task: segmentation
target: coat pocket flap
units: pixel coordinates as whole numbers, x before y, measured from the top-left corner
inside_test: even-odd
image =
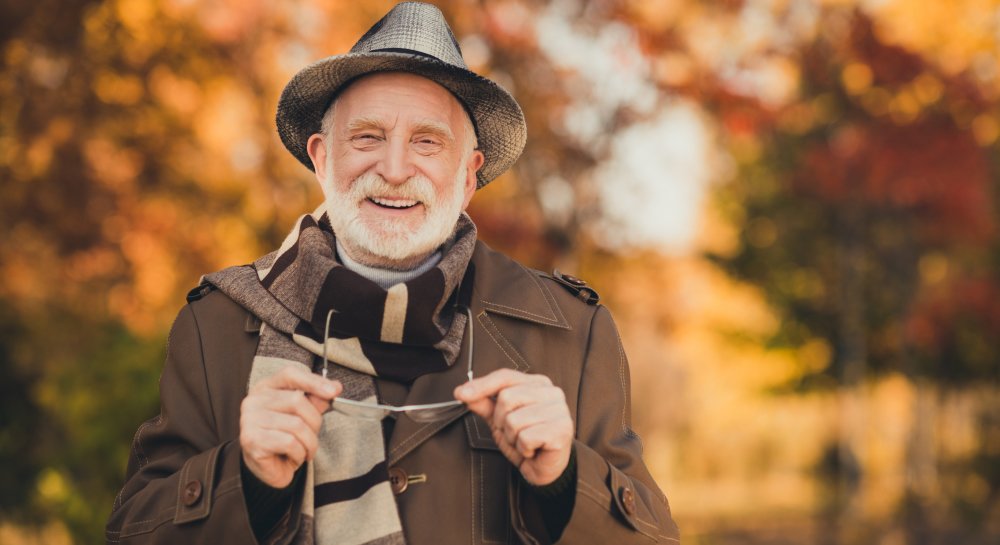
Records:
[[[469,443],[470,448],[475,449],[481,449],[499,451],[499,449],[493,438],[488,424],[480,417],[470,412],[464,416],[464,423]]]

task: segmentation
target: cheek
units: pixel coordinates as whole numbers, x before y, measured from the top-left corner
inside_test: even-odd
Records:
[[[337,180],[352,180],[374,167],[376,163],[376,158],[374,153],[364,153],[349,149],[344,149],[341,147],[335,147],[331,156],[333,164],[331,170]]]

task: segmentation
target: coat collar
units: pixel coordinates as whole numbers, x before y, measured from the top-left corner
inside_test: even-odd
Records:
[[[530,371],[530,364],[500,331],[491,316],[502,316],[543,326],[571,329],[555,298],[536,273],[489,247],[480,241],[477,245],[470,264],[474,269],[475,277],[470,306],[473,314],[474,345],[473,352],[474,375],[478,377],[505,367],[526,372]],[[466,380],[466,367],[457,363],[465,361],[469,343],[465,341],[456,363],[445,372],[425,375],[413,382],[405,404],[431,403],[451,399],[454,388]],[[402,415],[395,425],[387,450],[387,464],[392,465],[456,419],[462,416],[465,412],[448,420],[426,424],[417,423]]]
[[[520,264],[479,241],[472,257],[472,263],[475,267],[475,281],[473,293],[473,302],[488,312],[536,323],[566,329],[570,327],[554,297],[535,272],[529,270]]]

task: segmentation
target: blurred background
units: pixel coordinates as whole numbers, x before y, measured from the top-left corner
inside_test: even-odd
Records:
[[[670,499],[686,544],[1000,544],[1000,323],[1000,0],[614,0],[533,2],[453,0],[436,2],[452,22],[469,66],[510,88],[525,110],[529,128],[528,148],[514,169],[479,193],[470,209],[485,241],[538,269],[558,268],[588,280],[615,314],[631,361],[634,417],[651,470]],[[314,59],[346,51],[394,2],[325,0],[0,0],[0,519],[0,543],[103,543],[103,526],[123,477],[132,435],[142,421],[156,414],[166,331],[201,274],[247,261],[276,247],[296,217],[320,202],[315,181],[281,146],[272,123],[278,95],[290,76]]]

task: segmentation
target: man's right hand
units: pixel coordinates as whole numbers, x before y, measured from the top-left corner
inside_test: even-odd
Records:
[[[331,405],[331,401],[342,392],[341,382],[324,378],[310,372],[303,366],[288,366],[253,386],[241,404],[240,441],[244,463],[261,481],[275,488],[283,488],[291,482],[295,472],[304,462],[313,458],[318,447],[318,436],[322,423],[322,415]]]

